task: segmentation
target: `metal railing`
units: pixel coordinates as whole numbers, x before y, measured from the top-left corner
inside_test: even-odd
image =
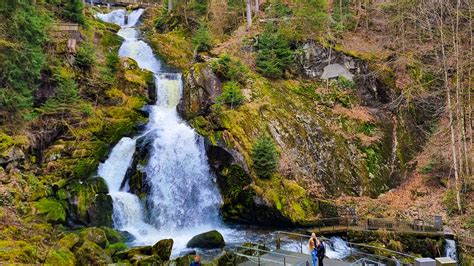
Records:
[[[401,264],[395,257],[399,257],[405,261],[415,262],[416,257],[409,254],[404,253],[384,248],[363,244],[350,242],[346,241],[345,243],[349,246],[349,257],[363,258],[365,259],[372,258],[377,260],[381,262],[390,262],[395,265],[399,264],[404,265],[406,264]],[[282,241],[288,239],[293,241],[297,240],[300,245],[299,252],[303,254],[303,245],[308,243],[310,236],[302,234],[290,232],[281,231],[277,231],[276,245],[276,249],[280,249]],[[376,254],[377,253],[393,254],[392,258]],[[317,237],[324,242],[328,242],[330,240],[324,237]],[[372,254],[367,252],[372,251]],[[407,265],[411,265],[409,262]]]
[[[258,247],[248,246],[234,246],[234,253],[236,256],[234,260],[234,265],[237,265],[239,262],[236,257],[246,258],[250,263],[258,265],[266,265],[266,263],[271,263],[268,265],[287,265],[287,260],[291,259],[300,260],[300,262],[291,265],[301,265],[301,266],[310,264],[310,260],[304,258],[300,256],[296,256],[289,254],[282,253],[265,249],[258,248],[259,245],[255,245]],[[267,257],[266,259],[263,255],[268,255],[266,254],[273,255],[272,258]]]
[[[379,263],[379,262],[364,258],[362,258],[350,264],[350,266],[354,266],[358,265],[363,266],[381,266],[385,264]]]

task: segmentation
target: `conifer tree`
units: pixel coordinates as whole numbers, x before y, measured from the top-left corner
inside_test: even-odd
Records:
[[[279,156],[276,147],[271,138],[266,135],[262,135],[264,136],[259,137],[253,146],[251,154],[253,162],[253,167],[258,177],[263,178],[270,178],[272,174],[276,169],[278,165]]]

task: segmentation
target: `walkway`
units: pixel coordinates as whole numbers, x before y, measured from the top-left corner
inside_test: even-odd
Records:
[[[288,251],[280,249],[273,252],[266,253],[258,258],[249,258],[249,260],[238,264],[242,266],[269,265],[276,265],[297,266],[301,266],[312,265],[312,260],[311,255]],[[349,266],[350,263],[337,260],[325,258],[324,265],[329,266]]]

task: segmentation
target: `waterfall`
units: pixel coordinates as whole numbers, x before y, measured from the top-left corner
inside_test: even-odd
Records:
[[[157,90],[157,102],[149,108],[150,112],[146,138],[151,142],[150,159],[144,170],[151,190],[144,203],[126,189],[120,190],[120,186],[133,159],[136,143],[135,139],[123,138],[113,149],[108,159],[99,166],[98,172],[107,182],[113,202],[113,219],[115,228],[131,233],[135,238],[133,245],[152,244],[161,239],[170,237],[175,240],[174,251],[183,249],[190,238],[199,233],[219,227],[219,206],[222,200],[207,162],[203,139],[179,117],[176,107],[181,97],[183,84],[180,73],[164,73],[160,62],[155,56],[150,46],[140,39],[139,31],[135,28],[144,9],[138,9],[128,14],[128,23],[125,23],[126,11],[117,10],[107,14],[97,14],[98,19],[119,25],[121,29],[117,34],[125,39],[119,50],[119,56],[133,58],[140,68],[153,72]]]
[[[324,242],[326,245],[326,255],[328,258],[335,259],[342,259],[350,255],[351,253],[351,249],[352,249],[342,238],[338,237],[331,237],[329,240]]]
[[[448,257],[452,258],[452,259],[457,261],[457,255],[456,244],[455,240],[447,239],[446,238],[445,251],[445,256]]]

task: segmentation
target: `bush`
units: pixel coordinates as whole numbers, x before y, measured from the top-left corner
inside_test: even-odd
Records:
[[[240,86],[237,82],[228,82],[224,85],[222,94],[219,96],[217,100],[222,103],[224,103],[232,107],[241,104],[244,100],[245,98],[241,91]]]
[[[63,14],[65,18],[73,22],[83,25],[85,24],[85,17],[83,13],[84,5],[82,0],[66,0],[66,1]]]
[[[198,52],[205,52],[209,51],[212,47],[212,41],[209,35],[209,33],[207,27],[201,25],[197,30],[194,36],[192,41],[194,49]]]
[[[118,55],[119,54],[114,51],[110,52],[109,52],[106,57],[106,64],[112,73],[116,73],[120,67],[120,59]]]
[[[286,69],[294,62],[294,55],[287,40],[279,31],[275,31],[273,26],[269,25],[259,37],[257,46],[258,50],[256,61],[257,70],[265,76],[271,78],[279,78],[283,77],[284,71]]]
[[[264,135],[257,139],[257,140],[253,146],[251,154],[252,159],[253,163],[253,167],[258,177],[263,178],[270,178],[273,172],[277,169],[279,157],[276,147],[270,137]]]
[[[339,88],[344,89],[350,89],[354,88],[355,85],[354,82],[342,76],[339,76],[337,80],[337,84]]]
[[[290,16],[291,14],[292,13],[290,8],[284,3],[280,0],[279,0],[274,3],[270,4],[267,16],[271,18],[278,18]]]
[[[75,65],[83,70],[88,70],[92,67],[95,62],[95,53],[94,49],[92,45],[86,43],[85,45],[80,46],[77,52],[75,59]]]
[[[229,55],[225,54],[221,56],[216,61],[211,62],[211,67],[214,73],[224,80],[230,81],[234,81],[244,83],[246,79],[246,77],[248,70],[239,60],[232,59]]]

